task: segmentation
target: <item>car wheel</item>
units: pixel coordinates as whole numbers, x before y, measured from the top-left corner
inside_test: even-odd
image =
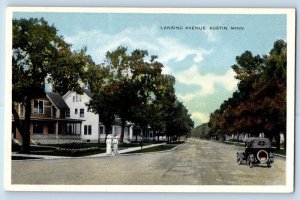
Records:
[[[247,164],[251,169],[254,165],[255,164],[251,161],[250,154],[247,159]]]
[[[270,162],[268,162],[267,165],[267,167],[271,168],[272,167],[272,163]]]

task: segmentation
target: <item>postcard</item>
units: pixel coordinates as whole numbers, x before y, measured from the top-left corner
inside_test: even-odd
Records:
[[[295,9],[197,8],[108,8],[42,7],[8,7],[6,15],[6,34],[5,143],[5,189],[9,191],[67,191],[100,192],[241,192],[264,193],[289,193],[294,191],[295,61]]]

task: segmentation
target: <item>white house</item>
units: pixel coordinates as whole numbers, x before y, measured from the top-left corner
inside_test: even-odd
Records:
[[[72,91],[67,92],[63,97],[64,100],[69,107],[70,109],[70,118],[75,119],[79,119],[83,120],[80,128],[80,125],[71,127],[68,128],[72,129],[76,133],[81,135],[81,141],[84,142],[99,142],[100,140],[100,134],[104,134],[104,128],[100,128],[99,117],[98,115],[90,111],[89,110],[87,105],[91,99],[92,95],[90,91],[86,89],[83,89],[83,94],[77,94],[76,92]]]
[[[99,120],[99,115],[94,113],[89,110],[87,105],[92,98],[92,94],[88,89],[83,89],[83,94],[78,94],[73,91],[69,91],[62,97],[70,109],[70,117],[68,118],[75,119],[79,119],[83,120],[80,128],[80,124],[76,125],[77,126],[67,127],[74,132],[81,135],[81,142],[89,142],[93,143],[98,142],[104,142],[105,138],[105,128]],[[112,134],[119,137],[121,133],[121,119],[117,118],[112,125]],[[130,142],[133,137],[133,133],[132,124],[125,127],[124,142]]]

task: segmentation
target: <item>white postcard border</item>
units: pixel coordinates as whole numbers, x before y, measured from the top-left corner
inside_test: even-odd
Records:
[[[291,135],[287,135],[286,172],[286,185],[273,186],[249,185],[224,185],[220,186],[214,185],[23,185],[11,184],[11,140],[10,135],[5,134],[4,141],[4,185],[6,190],[11,191],[59,191],[82,192],[208,192],[243,193],[247,192],[252,193],[289,193],[294,191],[294,174],[295,166],[294,155],[295,145],[295,97],[295,9],[291,8],[200,8],[138,8],[94,7],[8,7],[6,11],[6,43],[5,91],[5,101],[4,112],[5,110],[4,127],[5,133],[11,133],[12,79],[12,72],[10,67],[12,64],[11,55],[12,57],[12,16],[13,12],[70,12],[109,13],[150,13],[205,14],[287,14],[287,64],[288,68],[287,77],[287,132]]]

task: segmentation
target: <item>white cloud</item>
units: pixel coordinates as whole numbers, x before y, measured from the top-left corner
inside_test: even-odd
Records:
[[[192,55],[194,56],[193,61],[197,63],[201,62],[203,59],[203,55],[211,53],[209,50],[197,49],[190,48],[183,44],[179,41],[173,38],[167,37],[161,37],[157,39],[159,46],[158,44],[160,50],[159,54],[162,62],[167,62],[171,60],[180,61],[184,60],[187,56]]]
[[[194,93],[182,94],[178,93],[177,96],[178,98],[184,101],[188,101],[193,99],[197,97],[198,96]]]
[[[185,94],[178,94],[178,97],[185,101],[191,100],[197,97],[207,95],[211,95],[215,93],[216,89],[216,85],[219,84],[229,91],[233,91],[235,90],[237,85],[237,81],[234,77],[234,71],[230,68],[225,74],[219,75],[211,73],[206,74],[202,74],[198,69],[196,65],[193,65],[193,66],[186,70],[182,72],[175,75],[177,81],[181,83],[181,84],[198,86],[199,88],[198,92],[191,93]]]
[[[202,123],[205,123],[209,121],[209,116],[204,114],[200,112],[195,112],[191,113],[191,116],[194,121]]]
[[[102,30],[86,31],[81,30],[75,35],[66,36],[65,39],[69,42],[75,45],[74,48],[80,48],[83,46],[87,46],[88,52],[93,58],[97,63],[103,62],[106,52],[116,49],[118,46],[122,45],[128,47],[130,51],[137,48],[140,49],[144,49],[148,50],[149,54],[159,56],[158,60],[161,62],[166,63],[171,60],[173,60],[176,62],[181,61],[185,59],[189,56],[193,56],[193,60],[196,64],[202,61],[205,54],[210,54],[211,51],[199,48],[195,49],[184,44],[179,40],[175,38],[169,37],[165,37],[159,36],[155,26],[150,27],[141,27],[137,29],[129,28],[123,30],[116,34],[111,35],[103,32]]]

